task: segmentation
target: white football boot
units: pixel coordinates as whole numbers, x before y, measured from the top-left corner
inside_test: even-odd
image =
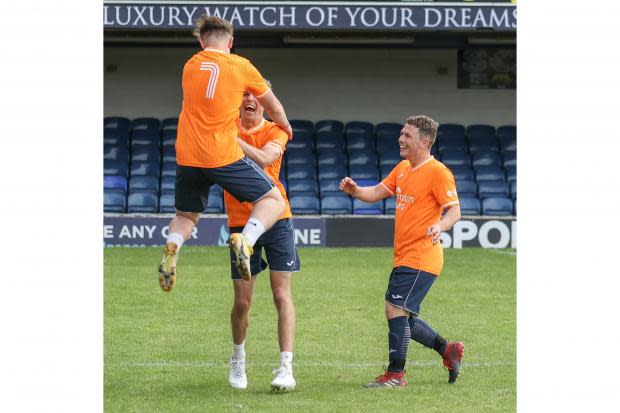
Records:
[[[247,378],[245,370],[245,360],[238,360],[234,358],[231,358],[230,361],[229,382],[232,387],[238,389],[247,389]]]
[[[283,362],[277,370],[273,370],[276,376],[271,383],[272,391],[290,391],[294,390],[296,386],[296,382],[293,376],[292,369],[292,363]]]

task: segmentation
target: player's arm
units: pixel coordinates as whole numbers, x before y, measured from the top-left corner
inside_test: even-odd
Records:
[[[460,220],[461,216],[460,204],[449,205],[445,210],[445,213],[439,222],[430,226],[427,232],[428,236],[432,237],[432,241],[434,245],[439,239],[441,232],[445,232],[452,228],[454,224]]]
[[[278,99],[273,92],[270,90],[263,95],[257,98],[260,103],[264,108],[265,112],[268,114],[272,121],[276,123],[279,127],[285,131],[290,139],[293,135],[291,126],[287,118],[286,114],[282,105]]]
[[[270,165],[278,159],[282,155],[282,150],[277,144],[273,142],[269,142],[261,148],[253,147],[255,146],[250,145],[241,139],[237,138],[238,143],[245,154],[247,156],[257,163],[263,169]]]
[[[360,187],[354,180],[349,177],[345,177],[340,184],[340,190],[352,196],[365,202],[375,202],[392,196],[393,194],[388,190],[386,186],[380,183],[376,185],[367,187]]]

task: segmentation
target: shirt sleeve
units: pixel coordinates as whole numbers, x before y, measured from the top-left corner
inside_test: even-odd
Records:
[[[265,145],[271,143],[276,144],[280,148],[282,153],[285,151],[286,145],[288,141],[288,136],[284,130],[275,125],[273,125],[268,132],[266,142],[265,140]]]
[[[260,97],[266,94],[270,89],[266,82],[258,70],[252,64],[249,60],[246,60],[246,90],[253,94],[256,97]]]
[[[396,182],[396,178],[399,172],[398,173],[400,165],[399,163],[397,166],[393,168],[386,178],[381,181],[381,184],[385,186],[388,189],[392,196],[394,196],[397,184]]]
[[[450,170],[446,168],[440,168],[435,175],[432,187],[433,194],[438,204],[443,208],[453,205],[459,204],[455,181],[454,177]]]

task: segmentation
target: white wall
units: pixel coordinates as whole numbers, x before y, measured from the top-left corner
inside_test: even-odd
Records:
[[[237,49],[237,53],[250,59],[267,79],[272,81],[275,92],[283,103],[290,119],[336,119],[344,121],[365,120],[375,123],[386,121],[401,122],[410,114],[427,114],[441,123],[455,122],[464,124],[485,123],[495,125],[516,124],[516,90],[490,90],[456,89],[457,50],[353,49],[305,49]],[[166,117],[178,115],[181,103],[180,80],[183,64],[197,49],[175,48],[104,48],[105,65],[116,64],[118,71],[104,74],[104,116],[120,115],[131,118],[142,116]],[[447,75],[437,75],[438,67],[447,67]]]

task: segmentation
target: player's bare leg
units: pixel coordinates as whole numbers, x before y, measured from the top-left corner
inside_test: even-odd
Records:
[[[199,219],[200,213],[183,212],[177,210],[176,215],[169,224],[167,241],[164,247],[164,253],[159,268],[159,283],[163,291],[168,292],[173,288],[176,283],[176,265],[179,251],[182,245],[190,236]]]
[[[233,353],[230,360],[229,383],[233,388],[242,389],[247,388],[247,378],[245,370],[245,354],[244,345],[249,323],[249,311],[256,279],[252,279],[251,282],[245,282],[241,280],[233,281],[234,291],[234,301],[231,313],[231,326],[233,341]]]
[[[251,277],[250,258],[253,253],[253,247],[257,240],[265,231],[269,230],[284,212],[286,205],[282,196],[277,188],[273,187],[267,194],[253,204],[252,214],[241,233],[237,233],[231,234],[228,243],[236,259],[235,264],[239,273],[244,280],[249,281]]]
[[[291,272],[285,272],[271,271],[270,278],[273,297],[278,314],[278,333],[280,352],[280,367],[275,371],[276,376],[271,383],[272,390],[281,391],[294,390],[296,385],[292,370],[293,353],[296,319],[296,315],[291,292]]]

